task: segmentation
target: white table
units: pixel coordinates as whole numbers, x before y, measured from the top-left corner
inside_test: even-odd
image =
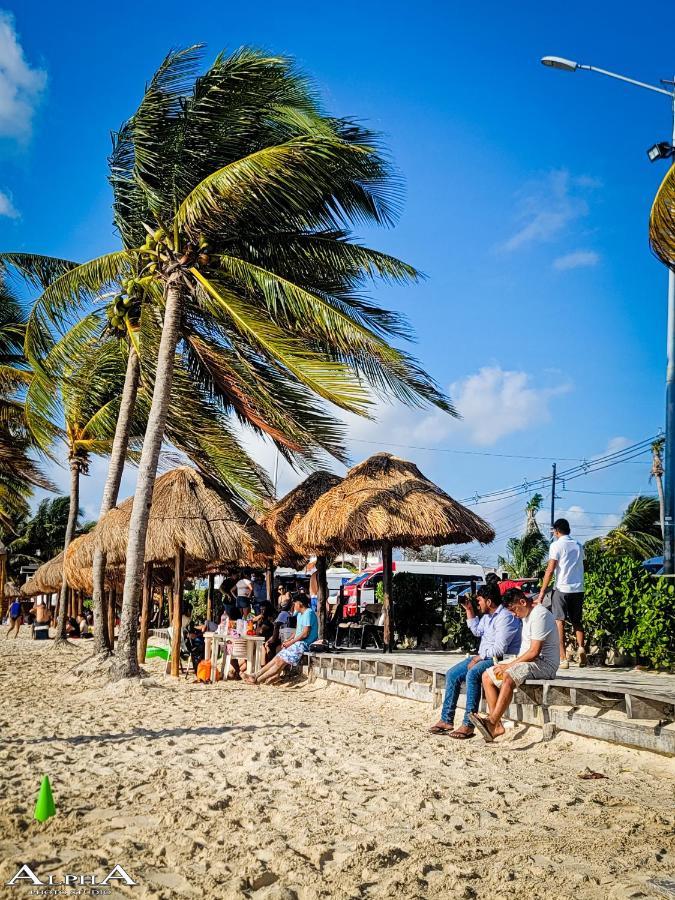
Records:
[[[227,642],[239,639],[246,641],[247,653],[246,657],[247,665],[247,673],[255,675],[262,669],[261,662],[263,647],[266,638],[261,636],[247,635],[238,638],[233,635],[220,634],[216,632],[206,632],[204,636],[205,640],[205,658],[210,658],[211,664],[210,681],[215,684],[218,655],[222,645],[224,656],[221,674],[225,668],[227,655],[225,646]],[[210,652],[208,645],[210,641]]]

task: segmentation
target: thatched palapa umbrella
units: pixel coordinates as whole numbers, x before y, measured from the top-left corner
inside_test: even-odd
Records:
[[[4,588],[4,600],[13,600],[21,595],[21,590],[10,580],[5,583]]]
[[[194,573],[205,570],[211,563],[225,563],[258,565],[274,554],[274,545],[270,535],[240,507],[234,497],[221,486],[204,475],[188,467],[179,467],[161,476],[155,482],[146,543],[145,562],[152,564],[174,564],[172,675],[179,675],[180,625],[182,610],[182,594],[186,565]],[[101,519],[95,531],[97,544],[105,551],[109,565],[123,565],[126,557],[127,539],[133,499],[129,498]]]
[[[342,482],[322,495],[303,518],[291,528],[289,539],[294,546],[333,555],[342,551],[359,552],[381,547],[383,559],[383,590],[385,633],[385,647],[391,649],[393,645],[393,626],[391,608],[392,547],[418,547],[430,544],[435,546],[476,541],[485,544],[494,540],[494,531],[488,523],[449,496],[425,477],[413,463],[386,453],[379,453],[352,468]]]
[[[261,524],[271,534],[276,546],[275,562],[297,566],[306,558],[307,552],[294,544],[290,537],[291,530],[307,513],[318,499],[342,481],[340,477],[331,473],[320,471],[311,475],[287,494],[272,507],[263,518]],[[319,637],[323,640],[325,633],[326,607],[328,595],[326,576],[326,555],[317,551],[316,558],[316,566],[318,587],[317,594],[317,601],[319,613]]]

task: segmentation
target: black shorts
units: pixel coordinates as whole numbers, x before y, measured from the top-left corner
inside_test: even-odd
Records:
[[[551,611],[554,617],[558,621],[569,621],[575,630],[582,630],[582,619],[584,592],[572,593],[567,593],[554,589],[552,597],[552,602]]]

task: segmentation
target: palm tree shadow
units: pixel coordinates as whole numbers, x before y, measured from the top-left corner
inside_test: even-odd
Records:
[[[277,730],[294,727],[291,723],[276,725],[216,726],[205,725],[193,727],[184,727],[166,728],[154,730],[142,727],[135,728],[130,731],[116,734],[108,732],[103,732],[99,734],[79,735],[61,738],[52,736],[46,736],[25,741],[18,739],[10,739],[3,742],[7,744],[17,743],[28,744],[57,743],[75,746],[92,743],[111,744],[121,743],[138,738],[143,738],[149,740],[162,740],[168,738],[188,735],[197,737],[214,736],[220,736],[230,733],[244,733],[257,731],[262,729],[271,730]]]

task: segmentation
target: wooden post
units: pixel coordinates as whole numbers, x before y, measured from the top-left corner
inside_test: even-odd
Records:
[[[208,579],[206,614],[206,619],[209,621],[213,621],[214,612],[213,608],[213,604],[215,584],[215,574],[209,574]]]
[[[116,588],[110,590],[108,597],[108,608],[107,612],[108,635],[110,649],[114,650],[115,636],[116,602],[116,597],[117,593]]]
[[[383,601],[384,623],[384,648],[385,652],[393,652],[394,632],[393,612],[392,603],[392,546],[386,541],[382,546],[383,572]]]
[[[319,633],[319,640],[325,640],[326,636],[326,618],[327,612],[328,590],[326,571],[327,567],[326,562],[326,557],[321,555],[317,555],[316,560],[317,592],[318,623]]]
[[[172,606],[173,610],[172,621],[171,672],[171,676],[179,676],[180,668],[181,625],[182,621],[183,587],[185,560],[185,549],[181,547],[176,553],[174,565],[174,572]]]
[[[112,649],[110,642],[108,624],[109,591],[105,590],[102,597],[101,614],[100,622],[94,619],[94,628],[102,630],[102,638],[103,644],[108,650]]]
[[[268,559],[267,562],[265,571],[266,587],[267,602],[274,606],[276,609],[276,599],[273,595],[274,590],[273,586],[274,582],[274,564],[272,559]]]
[[[139,665],[144,665],[148,639],[149,624],[152,602],[153,576],[153,564],[150,562],[145,564],[144,573],[140,630],[137,653],[137,657]]]

